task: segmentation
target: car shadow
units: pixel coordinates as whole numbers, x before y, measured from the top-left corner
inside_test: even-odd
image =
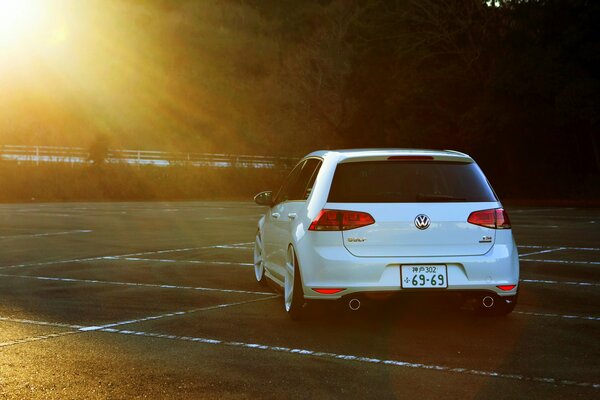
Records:
[[[359,310],[351,310],[347,301],[342,300],[333,302],[322,301],[307,304],[301,321],[309,325],[314,323],[322,326],[331,323],[337,326],[344,325],[349,328],[353,326],[393,325],[400,323],[415,327],[437,325],[446,327],[458,324],[463,325],[480,324],[484,321],[493,325],[504,322],[507,317],[488,317],[477,312],[477,308],[471,303],[466,303],[461,300],[453,299],[446,299],[441,302],[437,299],[417,298],[391,298],[387,299],[361,299],[361,304]]]

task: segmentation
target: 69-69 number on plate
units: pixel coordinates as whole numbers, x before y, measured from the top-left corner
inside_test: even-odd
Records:
[[[401,288],[447,288],[447,269],[446,265],[403,265],[401,268]]]

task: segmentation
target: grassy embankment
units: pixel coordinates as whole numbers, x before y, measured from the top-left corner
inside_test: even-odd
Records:
[[[241,169],[221,168],[134,166],[120,164],[95,166],[67,165],[19,165],[11,163],[0,163],[0,202],[55,201],[117,201],[140,200],[214,200],[218,199],[239,200],[250,200],[255,193],[264,190],[277,190],[285,172],[278,170],[245,168]]]

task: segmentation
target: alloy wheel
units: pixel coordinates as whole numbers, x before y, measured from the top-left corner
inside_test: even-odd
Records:
[[[263,255],[263,251],[262,240],[259,232],[257,232],[254,248],[254,263],[255,277],[258,283],[263,283],[265,279],[265,272]]]

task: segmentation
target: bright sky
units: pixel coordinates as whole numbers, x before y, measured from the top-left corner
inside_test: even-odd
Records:
[[[181,7],[168,12],[159,0],[0,0],[0,144],[70,145],[85,146],[97,133],[113,137],[115,147],[140,147],[168,149],[189,148],[190,143],[203,151],[220,151],[225,143],[237,146],[237,141],[221,139],[226,135],[246,134],[249,116],[259,115],[255,112],[258,93],[247,88],[237,77],[239,60],[255,53],[248,47],[254,38],[244,31],[221,29],[228,24],[229,11],[248,11],[234,7],[229,2],[197,1],[177,2]],[[236,103],[244,105],[244,109],[235,108]]]
[[[122,120],[134,120],[133,115],[141,107],[122,103],[141,90],[132,90],[131,85],[149,87],[138,82],[147,75],[139,69],[138,45],[132,37],[128,15],[119,14],[118,2],[105,0],[0,0],[0,93],[4,93],[0,101],[0,136],[14,143],[17,134],[34,142],[43,142],[55,132],[59,135],[92,135],[96,131],[116,131],[115,124],[120,124]]]
[[[52,2],[41,0],[0,0],[0,60],[6,61],[11,58],[26,56],[36,52],[41,51],[50,46],[58,45],[66,40],[68,28],[65,23],[59,7],[60,2]]]

